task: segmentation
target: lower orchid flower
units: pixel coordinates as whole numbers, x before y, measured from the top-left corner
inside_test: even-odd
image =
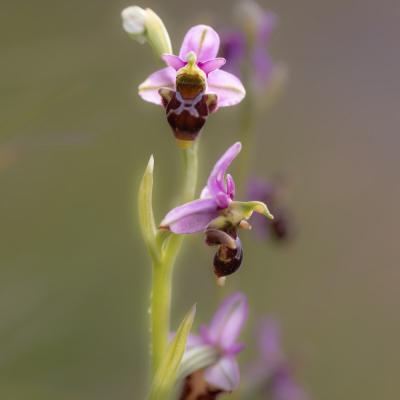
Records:
[[[225,172],[241,150],[241,142],[236,142],[220,158],[215,165],[208,179],[207,184],[202,191],[199,199],[190,202],[177,207],[170,211],[161,222],[160,229],[165,229],[177,234],[190,234],[200,232],[204,232],[206,236],[206,244],[211,245],[217,245],[218,249],[214,259],[214,271],[217,277],[223,277],[231,274],[239,268],[242,262],[243,254],[242,246],[238,234],[238,228],[250,229],[248,221],[254,211],[269,218],[273,218],[265,204],[258,201],[240,202],[235,200],[235,183],[233,177]]]
[[[244,348],[243,344],[236,342],[247,319],[248,313],[248,305],[246,296],[241,293],[235,293],[223,301],[209,325],[200,327],[199,335],[190,335],[189,338],[184,358],[191,353],[195,353],[197,348],[201,352],[205,348],[212,348],[217,355],[216,360],[211,365],[190,371],[189,375],[185,377],[180,400],[195,399],[215,399],[221,394],[235,390],[238,386],[240,381],[240,374],[236,356]]]
[[[299,384],[295,378],[293,366],[283,351],[281,341],[281,333],[277,322],[271,319],[268,319],[263,322],[259,333],[258,346],[260,356],[257,362],[251,366],[247,377],[249,382],[261,392],[264,394],[264,398],[268,400],[310,400],[309,396]]]

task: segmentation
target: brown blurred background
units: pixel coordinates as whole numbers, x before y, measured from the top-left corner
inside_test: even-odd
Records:
[[[140,399],[144,397],[148,347],[146,326],[150,272],[147,256],[137,229],[136,192],[138,181],[151,152],[156,158],[156,206],[158,218],[172,205],[180,183],[179,156],[160,108],[142,102],[136,94],[136,86],[157,67],[149,48],[131,41],[121,28],[120,12],[129,1],[4,1],[0,15],[0,394],[1,400],[92,399]],[[259,1],[281,17],[270,49],[275,59],[285,61],[290,69],[290,81],[284,97],[266,114],[258,130],[260,141],[253,159],[258,175],[269,177],[283,172],[291,181],[289,205],[296,219],[297,235],[287,247],[258,242],[250,233],[244,233],[246,263],[222,290],[215,287],[210,265],[212,252],[204,247],[199,236],[189,239],[176,275],[174,299],[174,325],[193,302],[198,302],[197,322],[208,320],[220,297],[238,288],[249,295],[253,313],[245,336],[251,342],[251,327],[257,316],[272,312],[282,323],[286,348],[296,361],[302,382],[315,399],[396,399],[400,394],[398,374],[400,360],[399,273],[398,238],[400,191],[399,183],[400,67],[400,3],[394,0]],[[176,51],[187,28],[200,21],[220,28],[230,24],[233,1],[158,1],[139,3],[157,10],[169,29]],[[240,106],[219,112],[209,120],[202,138],[202,182],[219,154],[234,141]],[[242,360],[250,359],[255,350],[251,345]]]

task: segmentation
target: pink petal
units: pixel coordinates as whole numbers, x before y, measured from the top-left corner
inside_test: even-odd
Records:
[[[226,59],[224,58],[216,58],[203,62],[199,62],[198,65],[206,74],[209,74],[211,72],[220,68],[226,63]]]
[[[211,342],[220,346],[227,354],[236,352],[235,342],[237,339],[243,326],[247,319],[248,313],[248,305],[246,296],[241,293],[236,293],[225,299],[215,314],[208,328],[208,337]]]
[[[230,197],[225,193],[225,192],[221,191],[217,193],[214,198],[215,198],[216,203],[217,203],[219,208],[224,209],[228,207],[231,201]]]
[[[200,232],[206,228],[210,221],[218,216],[218,212],[216,203],[214,199],[199,199],[182,205],[175,208],[168,213],[159,226],[168,228],[173,232],[177,234],[186,234]]]
[[[241,150],[241,142],[236,142],[225,152],[217,162],[214,167],[208,179],[208,183],[207,184],[209,192],[216,198],[221,192],[227,194],[227,188],[225,188],[225,174],[229,166],[239,153]]]
[[[233,200],[235,196],[236,189],[235,187],[235,183],[233,177],[229,174],[227,174],[226,177],[226,187],[228,196]]]
[[[239,367],[236,360],[233,356],[229,356],[225,357],[222,357],[217,363],[210,367],[205,370],[204,375],[205,380],[211,385],[216,387],[224,391],[229,392],[235,390],[238,386],[240,382],[240,376]]]
[[[163,54],[161,57],[166,63],[169,66],[175,69],[176,71],[185,66],[187,63],[177,56],[172,54]]]
[[[259,334],[258,342],[261,353],[262,360],[269,366],[269,369],[273,369],[276,368],[284,362],[284,356],[283,351],[281,345],[281,333],[280,328],[277,322],[273,318],[269,318],[264,320]]]
[[[276,373],[271,386],[272,394],[273,398],[285,400],[310,400],[309,396],[298,384],[294,379],[290,371],[283,371],[281,370]]]
[[[186,57],[189,52],[192,51],[196,54],[198,62],[203,62],[215,58],[217,54],[219,49],[220,39],[218,33],[214,29],[209,26],[203,25],[198,25],[191,28],[186,34],[181,47],[179,55],[181,59],[186,60]]]
[[[205,345],[204,341],[201,336],[200,336],[193,334],[189,334],[188,338],[187,336],[186,346],[186,350],[192,349],[192,348]],[[168,336],[168,341],[171,342],[174,338],[176,334],[176,332],[170,332]]]
[[[208,92],[215,93],[218,97],[218,106],[221,107],[231,106],[237,104],[242,101],[245,96],[246,92],[240,80],[234,75],[222,70],[217,69],[212,72],[208,75]]]
[[[144,100],[158,105],[162,105],[162,101],[161,97],[158,92],[160,88],[166,88],[175,89],[176,71],[172,67],[168,67],[157,71],[149,76],[139,87],[139,94]]]
[[[210,212],[206,212],[194,214],[183,217],[179,220],[174,222],[169,225],[169,229],[173,232],[177,234],[190,234],[205,231],[210,222],[218,216],[218,211],[212,211]]]
[[[186,349],[190,349],[198,346],[202,346],[205,344],[203,340],[200,336],[193,334],[189,334],[186,344]]]

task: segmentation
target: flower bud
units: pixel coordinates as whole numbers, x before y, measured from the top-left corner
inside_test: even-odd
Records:
[[[140,7],[136,6],[131,6],[124,9],[121,14],[122,19],[123,23],[123,27],[126,32],[140,43],[143,44],[146,40],[145,33],[146,29],[145,25],[146,17],[146,11]]]
[[[121,14],[123,22],[123,28],[128,34],[142,44],[148,41],[157,57],[161,57],[165,53],[172,53],[172,48],[170,38],[167,30],[164,24],[157,14],[150,9],[146,9],[136,6],[132,6],[124,9]]]

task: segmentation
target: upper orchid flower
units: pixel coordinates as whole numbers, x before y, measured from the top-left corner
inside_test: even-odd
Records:
[[[219,107],[231,106],[240,102],[245,97],[245,89],[237,77],[220,69],[227,61],[223,58],[217,58],[220,42],[219,36],[215,30],[205,25],[199,25],[191,28],[187,33],[184,39],[178,56],[171,54],[164,54],[162,58],[168,66],[154,73],[139,86],[139,95],[145,100],[165,107],[168,121],[176,137],[183,146],[187,146],[195,139],[202,128],[209,114],[213,112]]]
[[[235,193],[235,184],[232,176],[226,173],[229,166],[241,150],[241,143],[236,141],[222,156],[215,165],[208,179],[206,187],[202,191],[199,199],[190,202],[177,207],[170,211],[161,222],[160,228],[169,230],[177,234],[187,234],[199,232],[205,232],[207,245],[219,245],[218,250],[214,258],[214,271],[219,278],[231,274],[237,270],[241,264],[243,255],[241,243],[237,233],[238,228],[249,228],[247,221],[255,211],[268,217],[273,218],[265,204],[257,201],[242,202],[234,201]]]
[[[238,387],[240,379],[239,367],[235,357],[244,347],[244,345],[236,342],[239,335],[247,319],[248,313],[248,305],[246,297],[241,293],[236,293],[225,299],[215,314],[209,326],[201,326],[199,335],[190,335],[187,346],[186,353],[198,349],[201,351],[207,347],[213,348],[218,356],[217,360],[211,365],[204,369],[192,372],[185,380],[180,400],[199,398],[215,399],[220,394],[233,391]]]

